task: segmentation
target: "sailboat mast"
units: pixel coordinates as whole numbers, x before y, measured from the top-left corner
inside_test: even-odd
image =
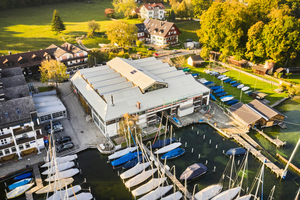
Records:
[[[285,179],[287,172],[287,168],[288,170],[289,165],[295,154],[300,143],[300,137],[295,147],[289,160],[282,174],[281,175],[283,179]]]
[[[299,200],[300,190],[300,186],[299,188],[296,195],[295,200]]]
[[[230,175],[229,182],[229,189],[231,189],[231,188],[232,174],[234,161],[235,155],[235,151],[232,156],[232,162]]]
[[[246,173],[245,170],[246,172],[246,168],[248,161],[248,157],[249,151],[247,151],[245,159],[242,174],[243,172],[240,185],[241,189],[239,191],[238,195],[239,197],[241,192],[242,186],[242,185],[245,173]]]
[[[258,197],[257,199],[257,195],[259,188],[260,182],[262,182],[262,176],[264,169],[264,163],[263,163],[260,174],[258,181],[258,183],[254,198],[254,200],[259,199]]]
[[[273,200],[274,199],[273,196],[275,189],[276,185],[275,187],[275,184],[271,190],[270,194],[268,198],[268,200]]]

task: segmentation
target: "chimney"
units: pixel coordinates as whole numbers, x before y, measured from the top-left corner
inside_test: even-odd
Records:
[[[111,95],[111,102],[112,106],[114,106],[113,99],[113,95]]]
[[[140,102],[137,102],[137,108],[140,109]]]
[[[68,44],[68,51],[71,51],[71,44]]]

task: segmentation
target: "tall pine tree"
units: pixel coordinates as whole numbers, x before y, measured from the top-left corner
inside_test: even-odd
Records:
[[[53,14],[52,25],[52,29],[50,30],[55,31],[59,33],[64,30],[66,30],[65,26],[59,15],[59,12],[56,10],[54,10]]]

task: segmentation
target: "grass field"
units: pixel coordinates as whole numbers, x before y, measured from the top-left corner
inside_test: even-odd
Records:
[[[199,41],[199,37],[197,36],[196,29],[197,31],[200,27],[200,22],[198,21],[176,21],[175,23],[177,27],[178,27],[181,32],[180,36],[179,34],[179,39],[181,42],[185,42],[186,39],[193,39],[193,41]]]

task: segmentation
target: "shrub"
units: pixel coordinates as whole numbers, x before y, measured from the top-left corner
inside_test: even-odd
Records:
[[[105,16],[109,17],[110,18],[114,18],[115,17],[114,13],[115,15],[114,9],[108,8],[106,9],[105,10]]]
[[[142,47],[143,43],[142,41],[138,40],[136,42],[136,46],[138,47]]]
[[[87,35],[88,38],[92,38],[94,35],[95,34],[91,31],[92,32],[88,32]]]

